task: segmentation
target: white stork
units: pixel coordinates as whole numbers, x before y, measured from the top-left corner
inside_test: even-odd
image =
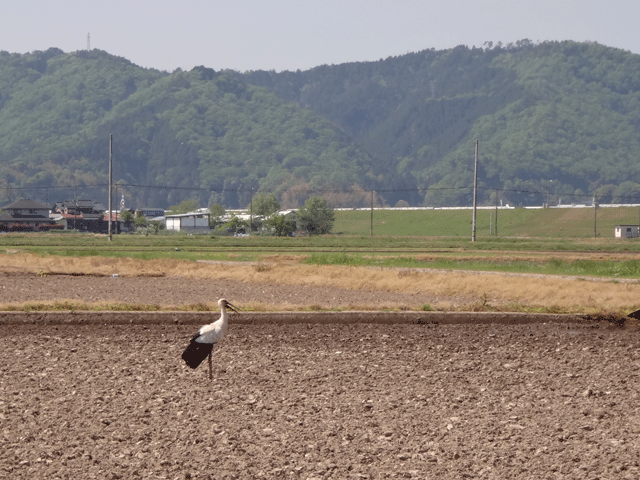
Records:
[[[226,333],[228,321],[227,308],[237,313],[236,307],[223,298],[217,302],[221,309],[221,316],[217,321],[201,327],[198,332],[194,335],[189,344],[182,354],[182,358],[188,366],[194,369],[198,367],[207,356],[209,360],[209,378],[212,379],[212,362],[211,355],[215,344],[221,340]]]

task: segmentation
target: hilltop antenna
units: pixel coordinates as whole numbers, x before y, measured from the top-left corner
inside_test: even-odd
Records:
[[[87,36],[87,51],[90,51],[90,33],[88,33]]]

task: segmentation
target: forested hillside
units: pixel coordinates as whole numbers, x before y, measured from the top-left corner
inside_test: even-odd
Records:
[[[220,201],[228,208],[247,205],[253,192],[274,191],[285,206],[297,206],[315,189],[326,191],[330,198],[357,206],[368,205],[367,190],[376,190],[376,202],[394,205],[401,199],[413,205],[470,205],[475,139],[480,140],[479,202],[495,202],[495,193],[503,202],[519,205],[541,204],[544,200],[585,202],[595,193],[601,201],[640,202],[640,56],[594,43],[550,42],[535,45],[525,39],[515,45],[487,45],[483,48],[458,47],[443,51],[427,50],[372,62],[320,66],[304,72],[218,71],[203,67],[169,73],[141,68],[124,59],[97,50],[68,53],[55,49],[27,54],[0,53],[0,172],[5,183],[0,186],[0,197],[26,197],[54,201],[74,195],[78,184],[79,195],[106,199],[109,135],[114,134],[114,178],[132,205],[165,207],[193,197],[203,206]]]
[[[54,200],[75,195],[78,189],[56,189],[43,187],[79,185],[79,195],[107,198],[109,136],[114,135],[114,180],[134,205],[168,206],[193,197],[203,206],[219,202],[228,207],[247,206],[253,193],[261,189],[279,193],[285,205],[296,206],[307,198],[309,189],[349,189],[355,185],[371,189],[373,179],[370,158],[342,130],[312,111],[281,100],[268,90],[245,83],[237,73],[198,67],[188,72],[176,71],[170,74],[140,68],[123,59],[96,50],[66,54],[56,49],[24,55],[0,53],[0,171],[6,184],[1,186],[6,201],[9,195]]]
[[[313,109],[345,129],[373,157],[374,165],[390,166],[394,174],[385,179],[385,189],[413,189],[386,195],[390,203],[409,196],[411,204],[443,205],[470,204],[473,179],[474,142],[480,141],[479,199],[494,202],[494,189],[498,189],[501,200],[515,204],[541,204],[549,192],[552,201],[585,201],[595,193],[604,201],[640,201],[640,56],[594,43],[548,42],[539,45],[523,40],[514,45],[469,49],[463,46],[444,51],[428,50],[373,62],[318,67],[304,72],[248,72],[249,82],[269,88],[283,98]]]

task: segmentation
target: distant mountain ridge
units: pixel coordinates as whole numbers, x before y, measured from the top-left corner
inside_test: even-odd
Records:
[[[640,56],[594,43],[558,42],[531,43],[525,39],[513,45],[478,48],[458,47],[444,51],[427,50],[377,61],[317,67],[303,72],[217,71],[204,67],[170,73],[141,68],[124,59],[97,50],[68,53],[55,49],[27,54],[0,53],[0,171],[7,185],[0,186],[0,193],[23,196],[44,200],[45,194],[58,200],[71,193],[53,188],[78,184],[81,191],[105,198],[109,135],[114,134],[114,180],[123,187],[132,204],[165,207],[193,197],[202,205],[220,202],[228,208],[247,205],[257,191],[274,191],[285,206],[297,206],[314,189],[327,195],[335,202],[364,207],[370,200],[367,191],[376,190],[375,203],[393,205],[402,200],[412,205],[462,205],[470,203],[475,139],[480,140],[479,202],[494,203],[497,199],[513,204],[539,204],[546,200],[581,201],[595,193],[602,201],[623,201],[640,196]]]
[[[640,56],[594,43],[550,42],[535,45],[526,39],[513,45],[481,49],[461,46],[445,51],[427,50],[378,61],[319,67],[303,72],[249,72],[249,82],[269,88],[283,98],[310,108],[340,125],[377,161],[391,166],[394,174],[386,180],[386,186],[419,188],[411,203],[419,203],[425,199],[431,205],[470,204],[470,190],[462,188],[472,185],[474,145],[476,139],[480,140],[480,162],[479,183],[486,189],[480,192],[483,201],[491,201],[491,189],[501,189],[500,197],[514,204],[539,204],[551,188],[554,197],[580,201],[594,193],[610,201],[640,197],[639,129],[640,125]]]

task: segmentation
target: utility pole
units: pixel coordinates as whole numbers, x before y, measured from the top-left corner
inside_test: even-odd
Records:
[[[74,195],[74,202],[75,206],[74,213],[74,230],[77,230],[77,226],[76,222],[78,213],[77,190],[77,185],[75,186]]]
[[[113,135],[110,135],[109,148],[109,169],[108,202],[108,213],[109,217],[108,222],[108,238],[110,243],[112,240],[112,149]]]
[[[596,195],[595,193],[593,198],[594,212],[594,238],[597,238],[597,210],[598,206],[596,200]]]
[[[498,236],[498,191],[499,190],[495,189],[496,202],[495,207],[495,236]]]
[[[479,142],[480,141],[476,140],[475,151],[475,157],[474,178],[473,201],[473,207],[472,230],[472,242],[476,242],[476,217],[477,195],[477,180],[478,162],[478,158]]]
[[[374,193],[372,189],[371,194],[371,200],[370,219],[370,236],[373,236],[373,193]]]

